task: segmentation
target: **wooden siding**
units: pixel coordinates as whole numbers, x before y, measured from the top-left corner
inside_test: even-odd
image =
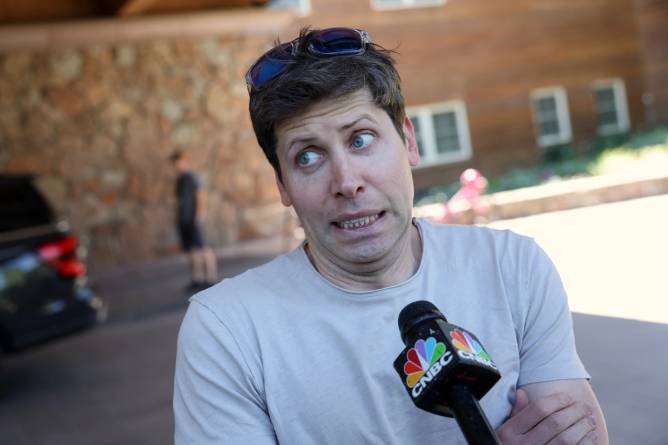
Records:
[[[646,105],[645,116],[646,124],[650,126],[668,123],[668,0],[636,0],[635,5],[642,52],[644,64],[645,86],[645,92],[651,95],[651,102]]]
[[[585,2],[536,0],[511,0],[500,2],[481,0],[451,0],[440,6],[389,11],[373,11],[368,0],[312,1],[313,13],[301,22],[318,27],[343,25],[366,28],[375,40],[384,46],[398,49],[398,66],[408,107],[457,99],[466,103],[474,158],[464,162],[415,170],[416,188],[449,183],[466,167],[475,166],[487,174],[496,174],[516,166],[533,163],[541,156],[542,150],[536,147],[529,93],[534,89],[549,86],[563,86],[567,93],[575,148],[596,136],[597,118],[591,84],[596,79],[619,78],[625,82],[632,128],[643,122],[642,95],[644,88],[641,54],[633,0],[589,0]],[[296,30],[290,29],[283,38],[292,37]]]

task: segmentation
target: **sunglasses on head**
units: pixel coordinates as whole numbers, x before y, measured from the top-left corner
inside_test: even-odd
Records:
[[[337,27],[318,31],[313,34],[306,49],[310,54],[320,57],[327,57],[363,54],[367,45],[371,40],[367,32],[359,29]],[[245,78],[249,91],[260,88],[270,80],[281,74],[295,61],[298,49],[298,38],[293,41],[276,46],[261,56],[251,67],[246,74]]]

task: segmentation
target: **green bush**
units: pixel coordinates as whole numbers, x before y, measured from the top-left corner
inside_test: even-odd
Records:
[[[589,176],[616,173],[632,169],[668,171],[668,127],[663,126],[647,131],[596,138],[584,153],[579,153],[569,145],[561,145],[547,148],[540,163],[532,167],[512,170],[497,177],[488,177],[488,186],[487,193],[492,193],[543,184],[547,182],[581,176]],[[459,189],[459,181],[450,184],[416,191],[415,200],[417,206],[437,202],[444,202]]]

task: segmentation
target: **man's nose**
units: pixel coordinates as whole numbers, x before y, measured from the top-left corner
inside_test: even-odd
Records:
[[[331,182],[332,194],[337,197],[353,198],[359,193],[364,190],[364,183],[359,166],[355,162],[351,154],[346,153],[338,156],[332,157],[331,161],[332,167],[332,180]]]

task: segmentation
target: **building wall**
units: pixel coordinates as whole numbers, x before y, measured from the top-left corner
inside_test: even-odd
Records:
[[[668,3],[664,0],[636,0],[635,4],[643,61],[644,77],[645,81],[644,114],[646,125],[651,126],[659,124],[668,124]]]
[[[630,116],[634,127],[642,123],[643,78],[636,20],[632,0],[598,0],[582,2],[560,2],[541,0],[516,0],[500,2],[481,0],[451,0],[440,6],[389,11],[373,11],[368,0],[342,0],[336,3],[325,0],[312,0],[313,14],[301,21],[319,27],[344,25],[361,27],[368,30],[374,39],[385,47],[396,48],[406,101],[409,106],[460,99],[466,104],[474,156],[469,161],[415,170],[416,187],[450,183],[466,167],[475,166],[487,174],[497,174],[513,167],[534,163],[543,151],[537,147],[531,114],[530,91],[535,88],[558,85],[567,89],[575,146],[595,136],[597,123],[591,82],[597,79],[617,77],[625,80]]]
[[[95,44],[95,33],[87,33],[92,42],[68,43],[55,47],[7,49],[0,51],[0,173],[36,173],[40,185],[63,216],[69,220],[88,246],[93,268],[141,260],[177,250],[178,245],[173,223],[175,175],[167,158],[177,147],[187,153],[194,168],[202,175],[208,195],[208,235],[213,245],[219,246],[241,240],[276,234],[282,231],[285,211],[278,201],[273,172],[256,142],[247,113],[248,96],[243,79],[244,71],[272,40],[273,33],[169,37]]]

